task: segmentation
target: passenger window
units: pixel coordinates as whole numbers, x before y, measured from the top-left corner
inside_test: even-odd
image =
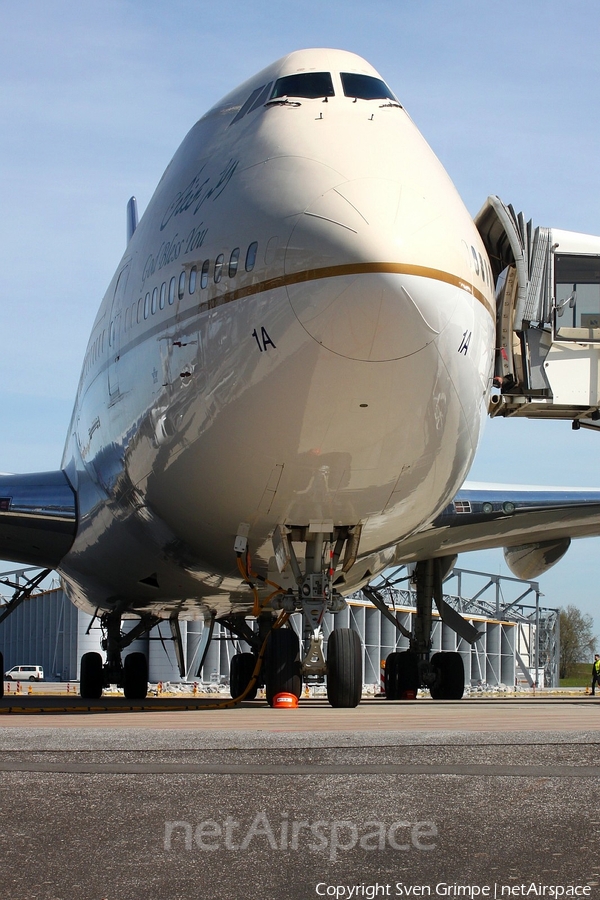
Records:
[[[479,265],[477,257],[477,253],[474,247],[471,246],[472,258],[473,256],[474,263],[474,267],[477,274],[479,275]]]
[[[240,248],[238,247],[233,250],[230,257],[228,271],[229,278],[233,278],[237,273],[239,257],[240,253]]]
[[[185,291],[186,274],[184,269],[181,273],[179,278],[178,293],[178,298],[181,299],[183,298]]]
[[[164,281],[161,286],[160,293],[159,303],[159,307],[161,310],[165,308],[166,292],[166,284]]]
[[[130,310],[131,309],[127,308],[125,314],[124,330],[126,331],[129,329],[130,323]]]
[[[258,246],[258,242],[255,241],[250,244],[247,251],[245,264],[245,268],[248,273],[255,267]]]
[[[153,316],[156,313],[158,296],[158,288],[156,287],[153,290],[152,295],[151,312]]]
[[[481,274],[484,281],[485,283],[485,271],[484,266],[483,259],[479,253],[478,255],[479,261]]]
[[[138,302],[137,313],[137,323],[140,323],[142,316],[143,300],[141,297]]]
[[[110,322],[109,335],[109,346],[113,346],[115,337],[115,331],[114,320]]]
[[[150,294],[151,293],[147,292],[144,299],[144,319],[147,319],[149,314],[150,304]]]
[[[169,285],[168,303],[171,305],[174,303],[175,295],[176,279],[174,275],[170,280]]]
[[[195,292],[197,277],[197,269],[194,265],[190,271],[189,285],[188,289],[190,294],[192,294]]]
[[[388,99],[398,103],[397,99],[383,81],[374,77],[361,74],[351,73],[341,73],[341,79],[345,96],[365,100]]]
[[[210,262],[209,260],[205,260],[202,266],[201,273],[201,289],[207,288]]]
[[[216,259],[215,263],[214,274],[214,282],[219,283],[222,277],[222,271],[224,259],[224,254],[219,254]]]
[[[315,73],[311,72],[287,76],[277,79],[270,100],[285,96],[307,98],[318,98],[334,96],[334,89],[331,74],[326,72]]]

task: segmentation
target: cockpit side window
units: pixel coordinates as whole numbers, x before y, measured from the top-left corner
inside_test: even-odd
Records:
[[[248,112],[252,112],[260,106],[264,105],[267,100],[269,92],[273,82],[269,82],[263,89],[250,108]]]
[[[237,114],[232,121],[231,124],[233,124],[240,120],[251,108],[258,97],[262,92],[264,88],[264,85],[254,90],[241,107]]]
[[[318,98],[334,96],[334,88],[331,74],[326,72],[311,72],[282,77],[276,80],[270,100],[282,97]]]
[[[383,81],[372,76],[354,73],[341,73],[341,78],[345,96],[365,100],[386,99],[398,102],[394,95]]]

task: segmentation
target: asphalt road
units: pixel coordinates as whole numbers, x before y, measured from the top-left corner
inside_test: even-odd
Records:
[[[598,850],[600,787],[600,708],[592,699],[574,702],[363,704],[356,711],[332,710],[322,704],[296,712],[247,706],[237,710],[134,713],[6,714],[0,716],[0,794],[2,805],[0,899],[5,900],[131,900],[203,900],[397,896],[557,896],[556,885],[567,896],[600,897],[600,860]]]

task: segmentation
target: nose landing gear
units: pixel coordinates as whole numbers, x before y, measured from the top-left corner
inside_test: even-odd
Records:
[[[289,639],[283,644],[284,630],[276,641],[277,651],[287,658],[285,665],[281,664],[281,671],[289,672],[285,679],[272,673],[271,677],[277,686],[285,681],[300,691],[302,677],[327,678],[327,697],[333,707],[353,708],[359,703],[362,691],[362,651],[359,635],[350,628],[334,629],[328,639],[326,661],[323,652],[322,622],[326,612],[336,613],[346,608],[346,601],[333,587],[334,574],[345,546],[342,570],[350,569],[356,559],[360,528],[335,528],[331,522],[302,528],[277,528],[273,540],[276,558],[282,572],[289,565],[295,577],[297,588],[273,599],[272,608],[285,610],[290,613],[302,611],[304,656],[300,666],[297,646]],[[292,542],[301,542],[306,545],[304,573],[301,568]],[[269,688],[269,653],[267,659],[267,699],[274,695]]]

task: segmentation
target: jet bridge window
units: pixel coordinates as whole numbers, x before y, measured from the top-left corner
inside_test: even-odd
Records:
[[[326,72],[311,72],[287,76],[277,79],[271,95],[271,100],[281,97],[296,97],[312,99],[334,96],[334,90],[331,74]]]
[[[600,328],[600,256],[570,255],[556,253],[555,258],[555,285],[557,338],[563,328]]]
[[[365,100],[386,99],[398,103],[397,99],[384,82],[381,80],[372,76],[353,73],[341,73],[341,78],[345,96]]]

